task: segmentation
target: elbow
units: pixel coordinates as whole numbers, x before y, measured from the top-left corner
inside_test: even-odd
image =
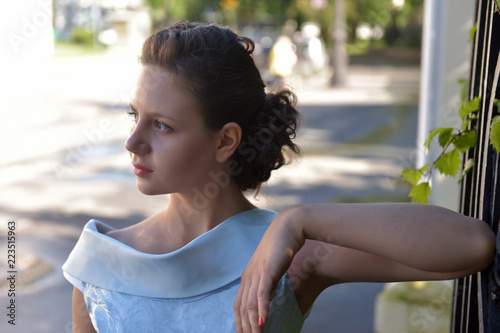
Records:
[[[474,235],[472,242],[470,262],[470,270],[469,274],[473,274],[486,268],[492,263],[495,257],[496,249],[496,237],[492,230],[487,224],[483,222],[479,222],[480,226],[477,231]]]
[[[483,261],[483,269],[489,266],[493,261],[495,257],[496,251],[496,236],[490,228],[486,223],[484,223],[487,228],[484,229],[488,229],[487,230],[484,235],[482,239],[483,239],[483,251],[481,257]]]

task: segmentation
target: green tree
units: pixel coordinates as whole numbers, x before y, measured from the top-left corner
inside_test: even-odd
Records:
[[[181,20],[206,21],[205,14],[207,10],[218,14],[219,23],[242,24],[250,24],[271,23],[277,27],[284,25],[287,19],[294,19],[300,25],[305,22],[315,21],[320,25],[323,36],[328,40],[330,28],[334,17],[334,0],[328,0],[325,8],[315,9],[312,4],[312,0],[181,0],[145,0],[150,10],[155,28],[161,24]],[[357,29],[362,23],[374,26],[379,26],[386,29],[392,26],[398,28],[418,19],[423,0],[406,0],[403,7],[399,10],[395,11],[392,0],[351,0],[346,2],[346,18],[348,38],[349,42],[355,42]],[[267,17],[267,22],[261,21]]]
[[[175,21],[183,20],[200,21],[205,19],[204,16],[205,11],[209,8],[214,8],[215,5],[217,10],[219,5],[218,1],[208,0],[146,0],[146,4],[149,8],[152,18],[154,27],[167,23],[171,23]]]

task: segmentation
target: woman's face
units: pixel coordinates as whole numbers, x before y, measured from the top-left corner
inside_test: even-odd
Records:
[[[138,188],[142,193],[150,195],[172,193],[193,193],[209,181],[209,174],[217,165],[214,152],[217,146],[215,131],[211,131],[207,128],[197,107],[193,96],[181,90],[176,82],[176,75],[154,65],[145,65],[141,71],[133,98],[130,104],[130,112],[134,119],[130,135],[125,144],[126,148],[130,153]]]

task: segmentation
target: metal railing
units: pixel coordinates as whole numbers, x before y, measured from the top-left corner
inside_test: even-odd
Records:
[[[474,170],[463,179],[461,191],[461,212],[466,215],[481,219],[490,225],[497,234],[500,217],[500,168],[499,155],[489,143],[491,120],[499,111],[494,102],[495,98],[500,100],[500,87],[498,83],[500,75],[500,14],[497,0],[478,0],[476,6],[476,31],[473,43],[472,59],[469,82],[469,98],[480,97],[481,102],[476,122],[477,128],[476,145],[474,149],[465,153],[464,160],[474,158]],[[497,237],[497,255],[494,264],[489,268],[477,274],[457,280],[455,284],[455,288],[451,330],[453,333],[500,332],[500,237]]]

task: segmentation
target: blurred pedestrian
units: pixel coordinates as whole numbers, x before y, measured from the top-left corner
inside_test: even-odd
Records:
[[[286,78],[290,77],[293,74],[294,68],[297,65],[298,59],[297,53],[294,45],[289,37],[285,35],[280,35],[272,47],[268,57],[269,69],[270,73],[273,75],[274,79],[271,85],[271,90],[278,90],[282,88]]]

